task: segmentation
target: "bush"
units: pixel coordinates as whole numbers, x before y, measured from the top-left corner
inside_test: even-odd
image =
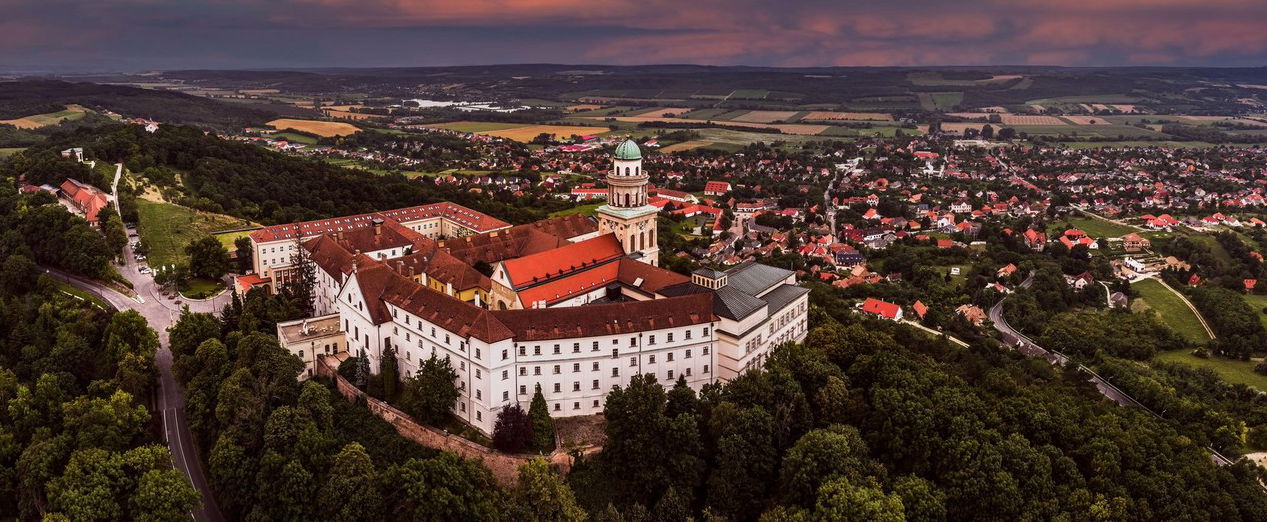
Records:
[[[494,447],[500,451],[508,453],[521,453],[533,443],[534,437],[533,422],[527,413],[518,405],[503,408],[497,417],[492,440]]]
[[[1254,368],[1255,372],[1263,375],[1267,375],[1267,359],[1263,359],[1265,360],[1259,362]]]

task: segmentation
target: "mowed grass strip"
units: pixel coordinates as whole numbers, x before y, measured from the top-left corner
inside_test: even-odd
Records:
[[[188,207],[167,203],[160,203],[137,199],[139,219],[138,232],[141,238],[149,247],[148,263],[152,266],[162,266],[188,262],[184,249],[191,241],[210,235],[216,231],[243,227],[251,225],[243,220],[224,215],[197,211]]]
[[[1181,299],[1155,279],[1146,279],[1132,284],[1132,288],[1140,295],[1133,307],[1139,309],[1151,309],[1157,312],[1159,319],[1186,340],[1195,345],[1203,345],[1210,339],[1196,315]],[[1143,306],[1139,306],[1139,300],[1143,300]]]
[[[1071,228],[1077,228],[1096,238],[1116,238],[1137,230],[1128,226],[1096,218],[1081,216],[1075,216],[1059,222],[1053,223],[1048,230],[1049,235],[1055,236],[1063,235],[1064,231]]]
[[[1257,362],[1251,361],[1241,361],[1212,356],[1203,358],[1192,355],[1191,350],[1183,349],[1158,353],[1153,360],[1158,361],[1184,364],[1196,367],[1207,368],[1215,372],[1221,378],[1231,384],[1242,384],[1253,387],[1261,391],[1267,391],[1267,377],[1252,371]]]

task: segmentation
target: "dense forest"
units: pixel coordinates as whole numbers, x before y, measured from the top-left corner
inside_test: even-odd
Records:
[[[395,174],[379,175],[361,170],[344,168],[317,160],[274,152],[255,145],[225,140],[190,127],[165,125],[152,135],[133,125],[113,125],[94,129],[82,129],[54,136],[44,148],[30,150],[22,155],[42,154],[72,146],[83,147],[86,155],[110,162],[124,161],[130,171],[140,173],[153,183],[185,193],[178,202],[197,209],[224,213],[267,224],[281,223],[368,212],[442,201],[452,201],[514,223],[523,223],[538,220],[569,205],[566,201],[529,195],[519,198],[502,191],[491,197],[451,185],[437,185]],[[179,173],[180,185],[176,184],[174,173]]]
[[[186,124],[226,129],[238,129],[244,126],[262,124],[274,118],[275,113],[243,105],[226,103],[210,99],[174,92],[113,85],[45,80],[27,80],[0,83],[0,120],[61,111],[69,104],[78,104],[92,109],[109,110],[131,117],[147,118],[166,123]]]
[[[97,275],[104,260],[86,257],[79,250],[105,249],[100,235],[44,196],[22,197],[7,195],[0,202],[0,220],[5,231],[0,240],[0,518],[59,520],[181,520],[199,501],[199,496],[173,464],[158,432],[161,428],[151,406],[157,373],[153,360],[160,340],[137,312],[112,312],[63,291],[56,282],[39,272],[35,262],[55,264],[88,275]]]
[[[223,512],[231,519],[360,521],[367,520],[583,520],[583,515],[560,475],[540,460],[520,469],[520,486],[509,490],[498,488],[490,471],[478,462],[421,447],[398,436],[392,427],[360,404],[349,403],[317,379],[299,383],[295,377],[303,367],[298,357],[278,346],[273,323],[296,313],[285,296],[267,296],[257,291],[234,303],[222,317],[185,312],[170,333],[177,378],[187,386],[186,410],[192,428],[204,450],[209,479]]]
[[[698,394],[681,385],[665,391],[655,380],[638,379],[609,396],[606,406],[608,444],[603,453],[579,466],[568,479],[584,507],[603,520],[681,519],[689,514],[737,520],[1134,520],[1183,519],[1256,520],[1267,507],[1267,497],[1256,483],[1259,471],[1250,465],[1215,468],[1204,450],[1165,421],[1105,401],[1074,372],[1064,373],[1040,360],[1022,358],[983,342],[964,349],[890,323],[860,320],[827,288],[813,294],[816,325],[804,344],[778,347],[763,370],[749,373],[728,384],[710,386]]]

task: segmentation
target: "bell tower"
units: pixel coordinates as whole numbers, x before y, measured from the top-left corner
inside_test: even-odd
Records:
[[[600,234],[615,233],[627,254],[641,254],[640,261],[658,266],[658,254],[656,220],[659,208],[647,204],[647,188],[648,176],[642,169],[642,156],[638,145],[628,138],[616,148],[612,169],[606,177],[608,188],[608,203],[596,209]]]

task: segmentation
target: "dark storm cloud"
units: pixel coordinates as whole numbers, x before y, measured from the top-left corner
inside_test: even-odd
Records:
[[[0,66],[34,69],[116,70],[149,68],[358,66],[538,62],[635,64],[686,63],[773,65],[942,65],[971,64],[1138,65],[1259,65],[1267,54],[1267,2],[1260,0],[1099,0],[1088,2],[1033,0],[891,0],[880,2],[809,0],[652,0],[640,2],[601,0],[21,0],[0,0],[7,17],[0,21]]]

